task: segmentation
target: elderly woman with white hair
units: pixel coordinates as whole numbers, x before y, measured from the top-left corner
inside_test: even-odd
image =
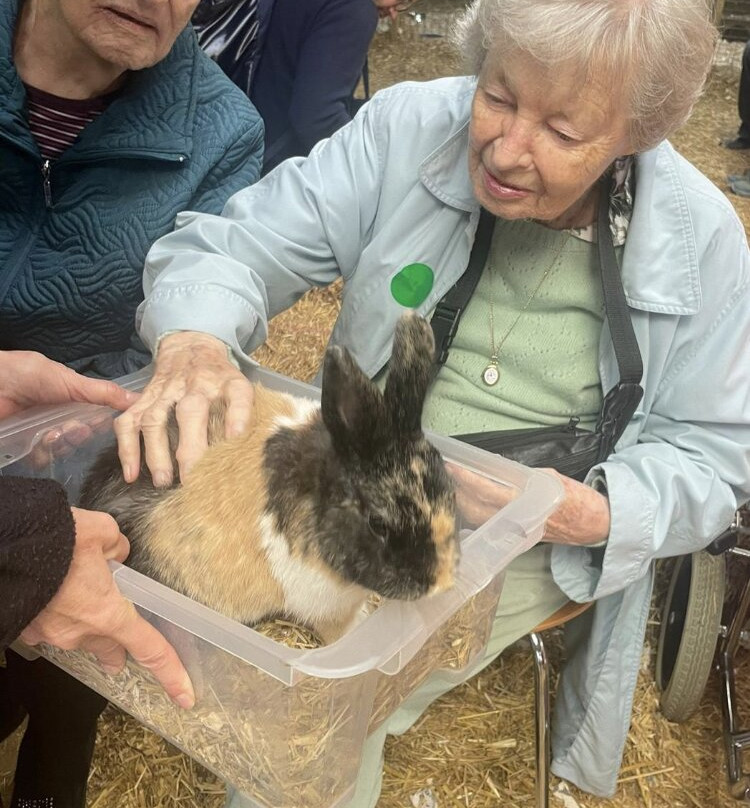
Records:
[[[205,425],[210,401],[223,397],[228,402],[228,435],[243,431],[252,404],[248,384],[227,353],[240,361],[266,337],[268,320],[311,288],[343,276],[346,287],[331,343],[345,345],[376,384],[386,375],[395,323],[406,307],[433,317],[442,360],[426,402],[423,425],[558,471],[566,496],[547,524],[545,542],[511,564],[490,644],[475,672],[568,600],[596,602],[569,632],[569,658],[558,690],[552,770],[596,795],[612,795],[626,736],[646,625],[655,559],[698,551],[729,524],[738,502],[750,497],[747,347],[750,343],[750,265],[744,231],[727,199],[664,140],[689,117],[710,68],[716,35],[703,0],[477,0],[465,13],[458,37],[473,76],[397,85],[376,95],[353,122],[316,147],[308,158],[291,160],[230,200],[220,218],[188,213],[151,249],[146,268],[146,298],[139,311],[141,337],[156,351],[155,375],[141,398],[116,424],[127,479],[138,476],[140,432],[144,432],[147,463],[156,481],[170,484],[171,466],[161,425],[175,402],[180,426],[180,473],[187,474],[206,444]],[[376,804],[384,733],[404,731],[431,701],[458,681],[440,674],[425,685],[368,742],[354,807]],[[535,458],[527,450],[545,427],[552,437]],[[503,503],[480,502],[489,512]]]

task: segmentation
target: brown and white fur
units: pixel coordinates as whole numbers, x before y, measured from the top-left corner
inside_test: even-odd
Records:
[[[243,437],[223,440],[223,407],[211,410],[208,449],[184,482],[164,490],[155,488],[144,463],[138,481],[129,485],[123,480],[114,446],[98,459],[84,485],[81,506],[111,512],[131,542],[130,566],[248,626],[280,614],[310,627],[325,641],[333,641],[346,631],[371,591],[390,598],[413,599],[450,588],[459,554],[452,482],[436,449],[424,437],[420,424],[422,405],[429,384],[434,346],[429,323],[410,313],[397,323],[388,379],[383,393],[364,375],[344,348],[328,348],[324,363],[321,405],[255,386],[252,420]],[[170,424],[170,444],[174,453],[177,425]]]

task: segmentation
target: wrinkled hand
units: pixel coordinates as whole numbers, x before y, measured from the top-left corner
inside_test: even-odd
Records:
[[[30,646],[43,642],[66,650],[81,649],[94,654],[107,673],[118,673],[124,665],[127,652],[160,682],[169,696],[181,707],[191,708],[195,699],[192,685],[176,653],[159,632],[138,614],[134,606],[120,594],[107,564],[108,560],[123,561],[128,555],[129,545],[112,518],[105,514],[73,508],[76,536],[71,566],[59,590],[46,607],[22,632],[21,639]]]
[[[563,501],[547,520],[543,540],[554,543],[582,545],[595,544],[608,538],[610,527],[610,516],[608,500],[605,496],[589,486],[560,474],[553,469],[540,469],[558,478],[566,492]],[[505,487],[481,475],[450,463],[446,465],[456,481],[457,504],[460,512],[469,525],[476,527],[484,523],[500,509],[517,496],[516,490],[511,487]]]
[[[466,524],[474,528],[480,526],[518,495],[518,491],[512,486],[505,486],[501,484],[465,468],[447,461],[445,465],[454,480],[456,493],[456,501],[458,510]]]
[[[242,434],[248,426],[253,400],[253,386],[229,360],[225,344],[213,336],[196,332],[179,332],[163,338],[157,354],[154,375],[137,403],[115,421],[114,426],[118,441],[118,450],[125,480],[132,483],[138,476],[140,465],[140,449],[139,434],[143,434],[146,462],[156,486],[171,485],[173,473],[166,426],[170,412],[174,406],[179,430],[179,441],[176,454],[181,480],[185,478],[207,447],[208,416],[211,403],[222,399],[226,402],[225,435],[229,438]]]
[[[124,411],[138,400],[138,394],[125,390],[113,382],[88,378],[35,352],[25,351],[0,351],[0,418],[8,417],[34,405],[78,402],[102,405]]]

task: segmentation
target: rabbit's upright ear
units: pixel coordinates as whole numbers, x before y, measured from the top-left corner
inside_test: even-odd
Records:
[[[413,434],[421,431],[421,414],[428,388],[432,380],[434,356],[434,339],[432,329],[428,321],[414,312],[409,312],[400,318],[395,328],[392,355],[389,364],[389,371],[385,391],[385,402],[392,415],[394,426],[401,434]]]
[[[321,408],[323,420],[332,438],[337,452],[344,455],[352,452],[364,459],[372,458],[380,447],[392,437],[392,433],[382,395],[375,384],[363,373],[346,349],[339,346],[332,346],[327,350],[324,361],[321,398]]]

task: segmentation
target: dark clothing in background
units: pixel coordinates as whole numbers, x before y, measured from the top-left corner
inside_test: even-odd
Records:
[[[377,26],[378,13],[372,0],[276,0],[253,83],[251,98],[266,126],[264,173],[290,156],[306,155],[319,140],[328,137],[352,118],[352,97],[366,60],[368,48]]]
[[[246,95],[250,95],[254,67],[257,62],[260,27],[260,18],[258,12],[258,0],[203,0],[194,13],[192,23],[202,50],[220,66],[224,72]]]
[[[738,132],[738,137],[750,143],[750,40],[745,45],[743,52],[738,99],[738,106],[739,116],[741,121]]]
[[[10,696],[28,715],[28,723],[19,751],[11,808],[48,808],[85,808],[87,781],[95,744],[98,717],[107,705],[106,699],[43,658],[30,662],[9,650],[7,657]]]
[[[53,480],[0,477],[0,613],[0,651],[8,646],[47,604],[57,592],[70,566],[75,538],[74,523],[66,495],[61,485]]]
[[[315,143],[329,136],[351,119],[354,91],[365,64],[369,45],[377,27],[378,13],[372,0],[240,0],[202,0],[193,19],[201,44],[234,82],[249,94],[265,123],[265,145],[264,174],[288,157],[307,154]],[[225,16],[227,25],[241,26],[241,32],[233,28],[222,35],[220,29]],[[228,2],[234,9],[230,20],[226,10]],[[254,37],[252,47],[247,46],[250,37]]]

